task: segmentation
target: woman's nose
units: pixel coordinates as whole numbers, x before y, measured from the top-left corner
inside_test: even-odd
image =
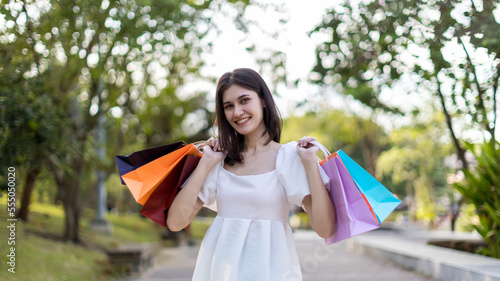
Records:
[[[236,116],[240,116],[242,115],[244,111],[242,107],[243,106],[236,105],[235,107],[235,111],[234,111]]]

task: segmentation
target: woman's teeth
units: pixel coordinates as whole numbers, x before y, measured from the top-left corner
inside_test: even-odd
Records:
[[[240,124],[245,122],[251,118],[246,118],[236,121],[237,124]]]

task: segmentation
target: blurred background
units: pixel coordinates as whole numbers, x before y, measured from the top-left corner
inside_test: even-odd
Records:
[[[105,250],[124,244],[154,242],[166,247],[199,241],[210,223],[211,212],[205,210],[186,233],[172,233],[139,215],[140,206],[120,182],[114,156],[182,140],[188,143],[209,138],[214,134],[213,119],[216,80],[224,73],[239,67],[250,67],[260,72],[274,93],[284,119],[283,143],[308,135],[315,137],[331,151],[342,149],[394,193],[403,202],[385,223],[389,227],[408,227],[478,233],[485,240],[479,254],[500,258],[500,134],[497,128],[500,64],[500,1],[453,0],[415,1],[301,1],[163,0],[7,1],[0,3],[0,197],[1,219],[6,222],[9,186],[8,171],[15,170],[17,280],[114,280],[123,274],[109,266]],[[11,278],[7,269],[8,228],[2,227],[0,279]],[[293,226],[308,228],[307,217],[299,213],[293,219]],[[31,276],[35,266],[39,276]]]

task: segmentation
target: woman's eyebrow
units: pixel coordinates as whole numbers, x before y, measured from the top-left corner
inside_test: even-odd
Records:
[[[251,96],[248,94],[243,94],[237,98],[240,99],[244,97]]]
[[[251,95],[247,94],[244,94],[240,96],[236,99],[239,100],[240,100],[240,99]],[[226,101],[222,103],[224,104],[223,105],[231,103],[230,101]]]

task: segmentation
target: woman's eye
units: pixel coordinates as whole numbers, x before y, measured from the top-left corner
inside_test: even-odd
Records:
[[[251,99],[245,98],[241,100],[241,103],[246,103]]]
[[[234,106],[230,105],[227,105],[223,107],[225,108],[223,109],[228,110],[230,109]]]

